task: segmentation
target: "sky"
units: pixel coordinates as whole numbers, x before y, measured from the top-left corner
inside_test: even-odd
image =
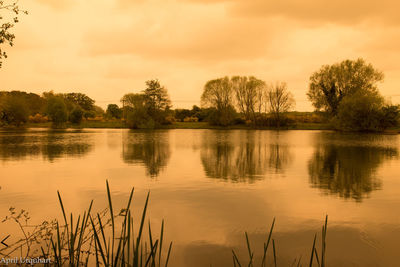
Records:
[[[368,0],[339,0],[335,1],[315,0],[284,0],[280,1],[250,0],[20,0],[19,5],[30,13],[22,17],[14,30],[16,37],[14,47],[4,47],[9,55],[0,71],[1,90],[21,90],[40,94],[45,91],[64,92],[82,92],[96,100],[97,105],[104,107],[111,103],[120,104],[121,97],[126,93],[139,92],[144,89],[146,80],[157,79],[167,88],[174,108],[189,108],[193,105],[200,105],[200,98],[204,85],[208,80],[230,75],[253,75],[269,83],[280,81],[286,82],[296,101],[296,111],[312,111],[313,107],[307,98],[309,77],[323,65],[336,63],[346,59],[363,58],[385,74],[384,82],[379,85],[381,93],[395,104],[400,103],[400,19],[397,12],[400,8],[400,2],[393,0],[372,1]]]

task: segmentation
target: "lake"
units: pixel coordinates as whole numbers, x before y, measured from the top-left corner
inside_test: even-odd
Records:
[[[181,130],[131,131],[123,129],[96,129],[53,131],[45,129],[31,129],[23,131],[0,131],[0,215],[5,218],[10,207],[29,211],[32,224],[61,216],[56,190],[61,192],[66,209],[77,214],[83,211],[93,198],[97,211],[107,206],[105,180],[109,181],[117,211],[127,201],[131,187],[135,188],[133,203],[135,214],[141,212],[146,195],[150,189],[149,219],[156,229],[165,219],[166,239],[174,242],[170,266],[232,266],[232,247],[243,261],[247,260],[244,233],[248,233],[253,249],[260,253],[273,219],[277,221],[273,233],[279,266],[288,266],[297,258],[309,259],[315,232],[320,239],[324,216],[328,214],[327,255],[328,266],[398,266],[398,254],[400,242],[400,149],[398,135],[344,134],[327,131],[208,130]],[[9,223],[0,223],[1,232],[12,232],[10,241],[16,238],[17,232]]]

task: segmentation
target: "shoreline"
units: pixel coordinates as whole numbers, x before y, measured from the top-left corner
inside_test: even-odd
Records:
[[[233,125],[224,127],[220,126],[215,126],[211,125],[207,122],[176,122],[176,123],[159,128],[157,128],[158,130],[169,129],[203,129],[226,130],[329,130],[336,131],[329,124],[323,123],[299,123],[285,127],[278,128],[274,127],[254,127],[246,125]],[[66,128],[59,129],[59,130],[66,129],[130,129],[126,127],[122,121],[107,121],[103,122],[95,121],[84,121],[79,125],[67,124]],[[51,122],[45,123],[28,123],[21,127],[0,127],[0,129],[18,129],[41,128],[51,128]],[[400,134],[400,128],[392,128],[386,130],[382,132],[372,132],[370,133],[387,134]]]

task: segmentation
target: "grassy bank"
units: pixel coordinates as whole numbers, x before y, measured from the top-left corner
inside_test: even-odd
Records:
[[[274,127],[258,127],[254,128],[253,126],[241,124],[228,126],[224,127],[220,126],[215,126],[211,125],[207,122],[177,122],[170,125],[166,125],[161,128],[164,129],[217,129],[222,130],[241,129],[250,130],[254,129],[261,130],[277,130],[278,128]],[[81,129],[86,128],[92,128],[115,129],[128,128],[123,121],[84,121],[79,125],[67,124],[67,128]],[[325,123],[303,122],[300,122],[284,127],[279,128],[281,130],[334,130],[329,124]],[[24,125],[24,128],[51,128],[51,122],[47,122],[45,123],[28,123]],[[394,127],[386,130],[381,133],[388,134],[400,134],[400,127]]]
[[[237,125],[233,125],[225,127],[219,126],[215,126],[211,125],[207,122],[176,122],[176,123],[162,127],[164,129],[255,129],[276,130],[276,127],[259,127],[255,128],[252,126],[241,124]],[[123,121],[84,121],[79,125],[67,124],[67,128],[127,128]],[[328,124],[320,123],[296,123],[298,124],[291,125],[287,127],[282,127],[279,129],[286,130],[286,129],[293,130],[327,130],[331,129]],[[45,123],[28,123],[24,126],[27,128],[51,128],[51,122]]]

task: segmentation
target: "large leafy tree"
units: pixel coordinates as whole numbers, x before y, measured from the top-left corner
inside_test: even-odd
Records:
[[[328,112],[333,116],[337,115],[339,104],[345,96],[351,95],[363,90],[372,92],[377,91],[377,83],[383,80],[384,76],[383,73],[377,70],[370,64],[366,63],[363,59],[360,58],[356,60],[347,60],[331,65],[324,65],[317,72],[313,73],[310,79],[309,90],[307,94],[314,107],[318,110],[323,110]]]
[[[12,47],[15,37],[11,30],[19,20],[18,15],[22,13],[27,15],[27,12],[20,9],[18,5],[18,1],[0,1],[0,69],[2,66],[2,62],[3,58],[7,58],[7,54],[2,48],[3,44],[7,44]],[[11,14],[12,19],[6,19],[10,16],[8,15]]]
[[[130,94],[126,94],[121,100],[123,104],[124,117],[126,120],[129,127],[134,128],[153,128],[158,127],[161,125],[170,123],[167,119],[171,112],[170,110],[171,104],[166,88],[160,84],[159,80],[150,80],[146,82],[146,89],[141,92],[143,93]]]
[[[72,103],[73,105],[77,105],[81,108],[86,111],[89,111],[94,110],[94,105],[95,101],[86,95],[82,93],[66,93],[68,94],[63,94],[62,97],[68,102]]]
[[[112,118],[121,119],[122,115],[122,109],[119,108],[117,104],[109,104],[107,107],[106,113],[108,117]]]
[[[156,112],[168,110],[171,106],[171,102],[169,98],[168,93],[165,87],[161,86],[160,82],[156,79],[154,80],[150,80],[146,81],[146,88],[143,92],[145,96],[146,100],[146,104],[148,108],[150,113],[156,113]]]

